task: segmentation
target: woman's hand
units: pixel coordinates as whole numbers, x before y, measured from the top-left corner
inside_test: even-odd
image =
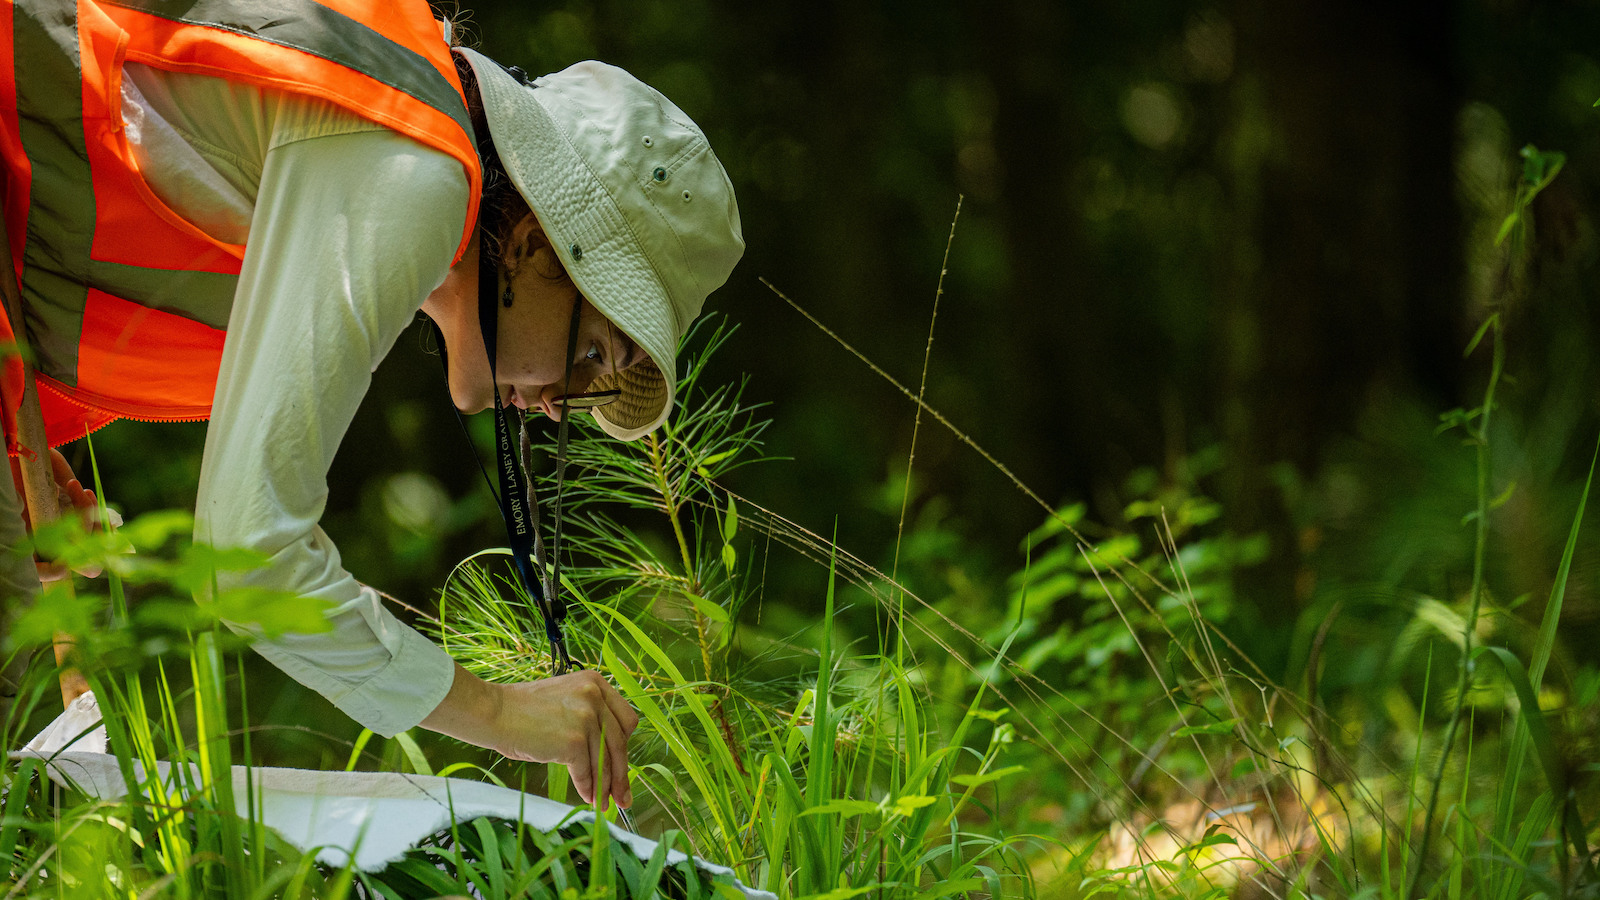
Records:
[[[602,675],[586,670],[530,682],[501,685],[484,682],[457,664],[455,679],[445,700],[421,724],[426,727],[518,760],[565,764],[582,799],[605,811],[608,799],[625,808],[633,804],[629,782],[627,741],[638,725],[638,714]]]
[[[50,451],[52,478],[57,488],[59,515],[65,515],[73,509],[82,518],[85,528],[91,531],[98,529],[100,523],[95,515],[97,501],[93,491],[84,488],[62,453],[53,447]],[[36,566],[41,582],[51,582],[69,577],[70,573],[65,564],[37,562]],[[82,575],[92,578],[102,574],[98,566],[78,571]]]

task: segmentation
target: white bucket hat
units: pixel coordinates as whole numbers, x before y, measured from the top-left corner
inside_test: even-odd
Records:
[[[538,219],[564,267],[585,298],[643,349],[650,359],[591,383],[590,390],[620,389],[619,399],[594,411],[601,429],[626,442],[648,434],[668,418],[675,393],[677,344],[712,291],[724,284],[745,249],[733,187],[699,127],[666,97],[620,68],[589,60],[524,85],[494,61],[470,49],[457,48],[475,71],[490,132],[505,170]]]

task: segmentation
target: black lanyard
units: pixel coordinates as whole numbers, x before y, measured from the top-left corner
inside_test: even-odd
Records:
[[[490,386],[494,396],[498,492],[490,485],[505,524],[513,565],[521,584],[540,611],[555,673],[559,675],[582,667],[569,655],[563,631],[568,608],[560,588],[561,502],[566,468],[570,409],[564,410],[558,428],[555,523],[548,567],[538,524],[540,508],[526,464],[531,451],[527,421],[521,410],[515,410],[520,432],[520,455],[512,449],[510,417],[500,398],[495,363],[497,352],[497,292],[499,268],[489,247],[492,242],[479,232],[478,297],[479,322],[491,374]],[[568,338],[563,392],[568,394],[582,302],[575,296]],[[436,326],[440,354],[448,378],[447,347]],[[452,400],[458,420],[466,434],[465,422]]]

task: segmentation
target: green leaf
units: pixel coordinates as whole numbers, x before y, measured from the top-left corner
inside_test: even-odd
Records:
[[[877,890],[880,886],[875,884],[859,887],[842,887],[821,894],[811,895],[804,900],[847,900]]]
[[[701,460],[695,467],[695,471],[704,478],[710,480],[715,477],[712,470],[715,465],[737,454],[740,450],[736,448],[710,455]]]
[[[1500,246],[1515,228],[1520,220],[1520,211],[1514,211],[1506,216],[1496,233],[1494,240],[1495,246]],[[1469,345],[1468,354],[1472,351]]]
[[[208,626],[214,618],[192,601],[183,601],[155,599],[140,603],[133,609],[132,616],[135,623],[156,629],[180,633]]]
[[[728,506],[724,520],[722,534],[725,542],[732,542],[737,532],[738,516],[734,499],[730,496],[728,500]]]
[[[980,708],[971,710],[971,714],[976,717],[994,723],[998,722],[1012,711],[1009,707],[1002,707],[998,709],[988,709]]]
[[[408,731],[396,733],[393,738],[401,748],[414,772],[420,775],[431,776],[433,771],[425,756],[417,743]]]
[[[989,772],[955,776],[950,779],[952,783],[970,788],[997,781],[1015,774],[1026,771],[1026,767],[1021,765],[1016,765]]]
[[[403,874],[417,881],[432,895],[459,894],[459,885],[433,864],[424,860],[408,856],[392,863],[381,875],[385,875],[392,871],[398,874]]]
[[[1224,833],[1211,833],[1219,826],[1213,825],[1202,840],[1184,849],[1191,851],[1199,851],[1216,845],[1232,845],[1237,846],[1238,842],[1232,835]]]
[[[1578,542],[1580,528],[1597,466],[1600,466],[1600,442],[1598,442],[1591,460],[1591,466],[1578,502],[1577,507],[1547,604],[1529,669],[1530,684],[1536,693],[1541,685],[1545,669],[1551,654],[1563,607],[1567,583]]]
[[[1436,435],[1441,434],[1453,428],[1460,427],[1464,428],[1481,415],[1482,411],[1481,406],[1470,410],[1458,408],[1439,414],[1440,425],[1434,430]]]
[[[556,802],[565,803],[567,798],[570,781],[567,766],[557,763],[550,763],[547,768],[547,796]]]
[[[1539,151],[1535,145],[1527,144],[1519,152],[1525,161],[1524,166],[1523,179],[1526,186],[1532,188],[1527,199],[1531,201],[1534,195],[1553,180],[1566,164],[1566,154],[1560,151]]]
[[[1514,479],[1501,494],[1489,501],[1488,509],[1496,509],[1504,505],[1514,493],[1517,484]]]
[[[1221,504],[1202,498],[1190,498],[1183,503],[1178,512],[1178,524],[1182,526],[1195,526],[1207,524],[1219,518],[1223,512]]]
[[[1521,705],[1521,717],[1527,727],[1553,795],[1559,797],[1565,794],[1566,783],[1556,750],[1533,689],[1521,662],[1507,649],[1494,646],[1479,646],[1472,655],[1477,656],[1487,653],[1493,656],[1501,663]]]
[[[1140,500],[1128,504],[1123,511],[1123,518],[1130,522],[1140,518],[1151,517],[1160,517],[1164,506],[1158,501]]]
[[[172,581],[175,586],[193,593],[198,593],[213,583],[217,572],[224,571],[234,572],[251,570],[264,566],[270,559],[265,553],[241,548],[219,549],[206,544],[195,544],[186,548],[181,555],[178,567],[172,574]]]
[[[117,531],[139,550],[153,550],[162,546],[175,535],[187,535],[193,531],[193,515],[184,510],[166,510],[143,514],[123,524]]]
[[[370,729],[363,728],[353,745],[345,768],[346,772],[353,772],[363,750],[374,734]]]
[[[839,815],[846,818],[869,814],[880,813],[884,811],[884,807],[878,803],[865,800],[839,799],[804,810],[801,814],[802,817],[816,815]]]
[[[7,649],[49,645],[55,633],[82,635],[89,633],[102,607],[103,600],[88,594],[76,594],[60,586],[70,582],[52,582],[41,594],[38,600],[13,621],[9,636],[4,642]]]
[[[275,637],[285,634],[302,634],[323,633],[333,630],[326,613],[329,604],[325,601],[290,592],[253,587],[242,587],[224,590],[210,603],[202,607],[221,620],[260,629],[267,637]]]
[[[1201,725],[1194,725],[1181,727],[1174,733],[1174,737],[1179,738],[1203,734],[1207,735],[1232,734],[1235,728],[1242,720],[1237,717],[1221,721],[1213,722]]]
[[[1499,312],[1489,315],[1478,328],[1469,342],[1464,352],[1463,357],[1470,356],[1491,328],[1499,324]],[[1514,222],[1517,215],[1513,214],[1507,218]]]
[[[481,846],[478,853],[483,870],[487,873],[491,889],[491,895],[495,897],[507,897],[509,894],[506,869],[500,853],[500,848],[492,821],[484,816],[473,820],[471,824],[480,840]],[[402,732],[397,738],[404,736],[410,738]],[[421,758],[420,749],[416,755]]]
[[[1474,652],[1474,657],[1487,652],[1501,662],[1521,704],[1521,719],[1526,726],[1553,798],[1568,798],[1567,781],[1554,743],[1537,700],[1537,696],[1520,661],[1508,649],[1492,646],[1480,646]],[[1564,802],[1567,836],[1572,842],[1579,858],[1586,860],[1589,854],[1585,836],[1585,828],[1574,806],[1569,802]]]
[[[712,621],[725,624],[730,620],[726,609],[712,601],[696,595],[690,595],[693,604],[699,613]]]
[[[1487,510],[1493,510],[1505,504],[1513,494],[1517,483],[1513,480],[1502,493],[1488,502],[1486,506]],[[1473,510],[1464,515],[1461,522],[1464,525],[1476,520],[1479,512]]]
[[[896,798],[890,810],[892,814],[904,817],[912,816],[917,810],[934,804],[938,798],[932,796],[918,795],[909,795]]]

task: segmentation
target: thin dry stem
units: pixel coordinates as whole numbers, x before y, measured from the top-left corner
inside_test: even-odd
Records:
[[[1090,542],[1040,496],[1017,477],[1012,471],[941,413],[903,385],[765,278],[758,279],[781,299],[803,315],[820,330],[861,361],[873,371],[947,428],[955,436],[970,447],[1010,480],[1015,487],[1047,511],[1049,515],[1078,540],[1086,544]]]
[[[905,482],[897,527],[891,574],[892,579],[898,580],[898,566],[909,499],[915,454],[926,393],[926,385],[940,300],[944,292],[944,280],[948,273],[949,257],[960,213],[963,196],[959,195],[951,224],[935,294],[918,391],[916,397],[917,405],[907,460]]]

